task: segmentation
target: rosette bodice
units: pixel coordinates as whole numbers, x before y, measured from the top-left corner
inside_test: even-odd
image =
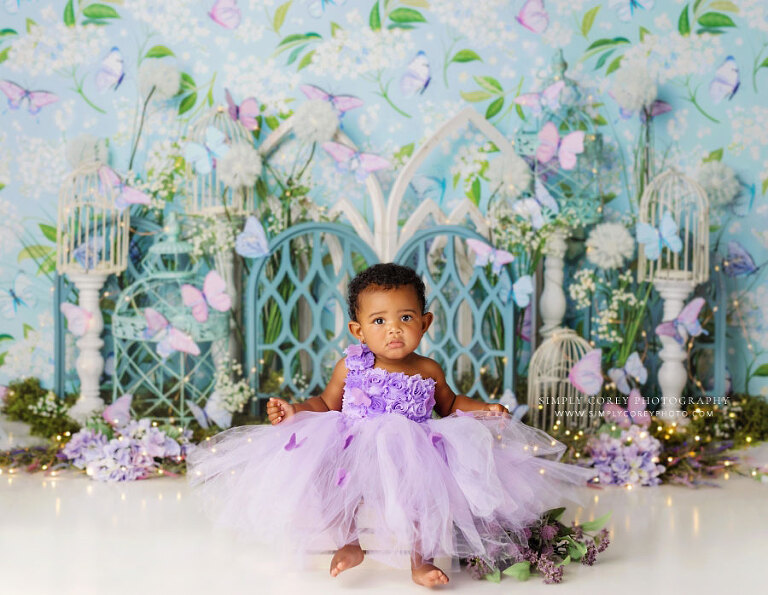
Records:
[[[434,398],[435,380],[431,378],[422,378],[420,374],[410,375],[399,372],[392,372],[379,368],[374,368],[374,355],[365,344],[350,346],[345,352],[347,356],[345,362],[348,371],[343,395],[342,412],[357,417],[372,417],[387,413],[395,413],[403,415],[416,422],[423,422],[430,418],[435,402]]]

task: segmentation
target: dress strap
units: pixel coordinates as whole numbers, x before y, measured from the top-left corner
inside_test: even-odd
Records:
[[[365,344],[359,344],[357,345],[350,345],[345,351],[346,356],[345,360],[345,364],[348,371],[358,371],[373,368],[375,358],[373,353],[369,350]]]

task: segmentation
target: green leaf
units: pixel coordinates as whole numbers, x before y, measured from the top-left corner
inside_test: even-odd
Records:
[[[560,567],[558,566],[564,566],[570,564],[571,560],[570,556],[566,556],[561,563],[556,566]]]
[[[484,578],[490,582],[499,583],[501,579],[501,575],[500,571],[497,567],[493,572],[485,575]]]
[[[601,6],[598,5],[588,11],[584,15],[581,26],[581,31],[583,36],[586,38],[593,25],[596,16]]]
[[[620,55],[615,58],[611,62],[606,70],[606,76],[617,70],[620,66],[621,62],[623,58],[623,55]]]
[[[678,24],[678,28],[679,32],[682,36],[686,36],[690,34],[690,23],[688,14],[688,10],[689,6],[686,4],[683,9],[679,17]]]
[[[278,118],[274,116],[267,116],[265,119],[266,124],[270,127],[270,129],[274,130],[278,128],[280,123]]]
[[[609,50],[601,55],[596,64],[594,68],[596,70],[600,69],[604,65],[607,60],[616,50],[615,48]]]
[[[36,26],[37,26],[37,24],[33,19],[29,18],[27,18],[25,23],[26,27],[26,33],[30,33],[32,28]]]
[[[764,179],[762,182],[761,190],[762,188],[762,194],[766,194],[766,191],[768,191],[768,178]]]
[[[596,126],[603,126],[608,124],[607,120],[600,114],[597,115],[597,116],[593,118],[593,122],[594,122]]]
[[[716,35],[720,35],[724,33],[725,32],[721,29],[715,28],[706,27],[708,28],[701,27],[703,28],[699,28],[696,32],[697,35],[707,34]]]
[[[649,30],[642,26],[640,26],[639,29],[639,38],[641,42],[643,41],[646,35],[650,34]]]
[[[702,1],[703,0],[695,0],[694,4],[693,5],[693,11],[694,15],[696,14],[700,5]]]
[[[75,24],[75,16],[74,11],[73,0],[68,0],[64,10],[63,17],[64,24],[68,27],[73,27]]]
[[[185,113],[193,108],[197,101],[197,93],[195,92],[185,96],[180,103],[178,110],[178,114],[181,115]]]
[[[736,4],[727,0],[717,0],[712,2],[708,7],[712,9],[730,12],[739,13],[740,9]]]
[[[17,31],[13,29],[9,28],[5,28],[1,30],[0,31],[0,39],[11,36],[18,35]]]
[[[339,31],[343,30],[343,26],[342,28],[338,23],[332,21],[330,24],[331,36],[331,37],[335,37],[337,31]]]
[[[481,186],[480,179],[476,176],[472,183],[471,188],[471,199],[477,207],[478,206],[481,198]]]
[[[409,144],[402,146],[393,156],[396,161],[403,161],[407,158],[411,157],[413,153],[415,146],[414,142]]]
[[[550,519],[555,521],[559,520],[564,513],[566,509],[565,507],[559,507],[545,512],[545,515],[548,515]]]
[[[35,260],[43,258],[55,249],[53,247],[37,244],[39,245],[32,245],[24,247],[19,253],[17,259],[19,263],[27,259],[33,259]]]
[[[449,63],[453,62],[460,63],[464,63],[474,61],[482,61],[481,57],[475,52],[469,49],[464,49],[457,52],[449,61]]]
[[[703,163],[715,161],[721,161],[723,154],[723,149],[719,148],[709,153],[709,155],[702,160]]]
[[[144,58],[160,58],[168,56],[173,56],[175,55],[172,50],[162,45],[155,45],[147,51]]]
[[[1,190],[7,186],[4,183],[0,182],[0,190]]]
[[[504,103],[504,97],[499,97],[489,105],[486,111],[485,117],[489,120],[500,112],[503,107]]]
[[[5,333],[4,334],[0,334],[0,342],[8,340],[13,340],[13,336],[9,334]]]
[[[755,376],[764,377],[768,377],[768,363],[762,365],[755,371],[753,375]]]
[[[720,225],[710,225],[709,227],[709,231],[710,233],[714,233],[718,231],[721,227]]]
[[[302,58],[297,67],[297,71],[299,71],[311,64],[312,58],[315,54],[315,50],[311,50],[311,51],[306,53]]]
[[[629,44],[630,42],[627,38],[623,37],[618,37],[610,39],[608,38],[599,39],[594,42],[587,48],[587,52],[598,48],[605,47],[609,47],[614,45]]]
[[[261,200],[266,200],[268,196],[268,189],[263,179],[259,177],[256,183],[256,190],[257,194]]]
[[[297,47],[292,50],[288,58],[286,65],[292,64],[306,47],[306,44]]]
[[[452,184],[454,189],[456,188],[461,176],[461,174],[459,173],[455,173],[452,179]]]
[[[38,275],[52,273],[56,268],[57,260],[55,252],[46,256],[43,261],[39,266],[37,272]]]
[[[515,108],[516,112],[520,118],[520,119],[525,121],[526,119],[524,113],[520,104],[515,104]]]
[[[322,39],[322,36],[318,34],[313,32],[302,34],[293,34],[289,35],[282,39],[278,46],[278,48],[288,49],[285,46],[295,45],[310,40],[318,39]]]
[[[209,106],[212,106],[214,102],[213,95],[213,85],[212,83],[208,90],[207,97],[207,101]]]
[[[473,76],[474,79],[481,87],[494,94],[503,94],[503,88],[501,84],[494,78],[490,76]]]
[[[706,28],[723,27],[734,27],[736,26],[732,19],[726,15],[714,12],[708,12],[698,17],[698,22],[701,26]]]
[[[578,542],[571,540],[571,545],[568,546],[568,554],[571,559],[576,560],[580,560],[585,554],[587,550],[586,546]]]
[[[180,88],[182,91],[191,90],[196,90],[196,83],[192,77],[192,76],[185,72],[182,72],[180,76],[181,79],[180,84]]]
[[[401,4],[409,6],[429,9],[429,2],[426,0],[401,0]]]
[[[119,15],[114,8],[103,4],[90,4],[83,9],[83,15],[89,18],[97,19],[110,18],[119,18]]]
[[[369,16],[369,23],[371,30],[376,31],[381,30],[381,22],[379,10],[379,3],[378,1],[374,3]]]
[[[460,94],[462,98],[466,101],[471,102],[477,102],[484,101],[492,97],[491,94],[484,91],[477,91],[467,92],[461,91]]]
[[[0,63],[1,63],[7,60],[9,52],[11,48],[10,46],[0,51]]]
[[[613,512],[609,512],[595,520],[586,522],[581,524],[582,531],[588,532],[600,530],[604,525],[610,518]]]
[[[505,569],[502,574],[513,577],[520,581],[525,581],[529,579],[530,575],[530,562],[526,561],[522,561],[514,564]]]
[[[57,231],[55,227],[47,224],[40,223],[39,226],[44,236],[49,240],[55,243],[57,240]]]
[[[30,332],[34,331],[34,328],[28,324],[27,323],[23,323],[23,336],[26,340],[27,339]]]
[[[766,57],[762,63],[758,66],[758,70],[760,68],[768,68],[768,57]]]
[[[392,11],[389,15],[389,19],[395,23],[407,23],[426,22],[425,17],[418,11],[413,9],[400,7]]]
[[[275,32],[278,33],[284,22],[291,4],[293,0],[290,0],[281,5],[276,9],[273,19],[273,27]]]

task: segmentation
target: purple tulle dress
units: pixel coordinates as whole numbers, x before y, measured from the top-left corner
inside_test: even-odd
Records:
[[[362,344],[347,349],[346,366],[348,370],[341,411],[300,412],[278,425],[252,425],[229,428],[188,454],[188,478],[207,514],[219,525],[232,527],[247,539],[267,543],[272,550],[299,554],[336,549],[359,538],[368,555],[395,566],[404,566],[414,548],[425,558],[447,556],[492,558],[501,551],[525,542],[524,531],[543,511],[571,502],[585,505],[588,491],[576,489],[596,474],[591,470],[558,462],[566,447],[543,432],[513,418],[490,412],[459,412],[433,420],[435,380],[374,368],[374,355]]]

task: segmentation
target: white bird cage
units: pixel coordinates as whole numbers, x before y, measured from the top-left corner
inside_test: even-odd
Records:
[[[217,171],[215,167],[207,174],[196,173],[191,163],[186,164],[186,186],[187,214],[209,216],[223,215],[236,216],[248,214],[254,211],[254,187],[242,187],[232,188],[217,179]],[[218,106],[211,109],[192,125],[184,141],[205,144],[207,127],[212,126],[224,134],[231,146],[241,143],[253,146],[253,137],[250,131],[238,121],[232,119],[224,106]]]
[[[694,286],[707,280],[709,276],[709,205],[706,193],[698,183],[673,168],[652,179],[641,197],[639,211],[639,222],[649,224],[661,231],[661,223],[665,213],[669,213],[679,228],[679,236],[682,242],[682,247],[679,252],[673,252],[667,243],[662,243],[661,254],[658,259],[646,258],[644,245],[639,243],[638,264],[638,281],[682,281]]]
[[[529,365],[528,387],[529,425],[546,430],[559,421],[562,427],[572,429],[583,429],[599,424],[599,412],[601,408],[597,397],[590,397],[579,391],[568,379],[570,370],[587,352],[593,349],[587,341],[572,330],[558,328],[535,350]]]
[[[121,212],[115,205],[117,191],[112,187],[101,184],[98,174],[102,162],[93,161],[80,165],[73,173],[66,177],[60,188],[58,207],[57,240],[57,272],[70,275],[77,274],[109,275],[125,271],[128,255],[130,216],[128,207]]]

